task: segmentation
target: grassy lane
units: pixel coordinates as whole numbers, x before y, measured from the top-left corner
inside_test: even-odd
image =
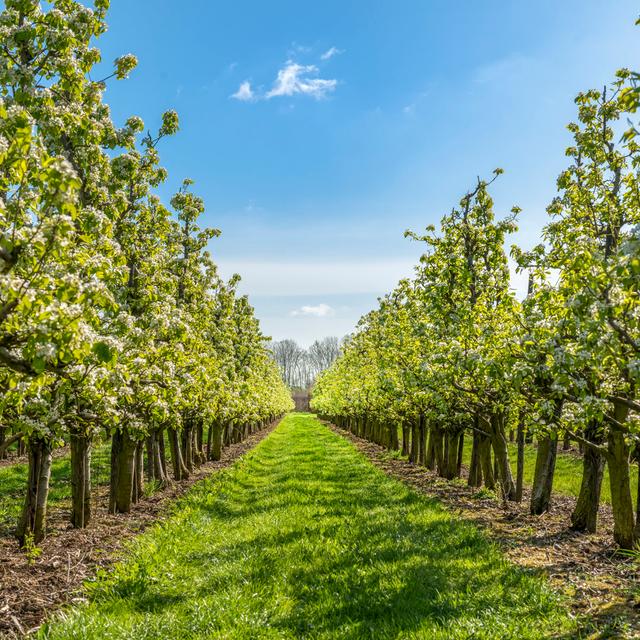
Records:
[[[40,637],[70,640],[82,638],[110,639],[181,638],[255,639],[259,638],[402,639],[514,638],[575,637],[561,603],[542,582],[507,563],[497,549],[473,526],[452,517],[434,501],[418,495],[376,469],[345,440],[329,431],[312,416],[292,413],[262,444],[232,468],[200,483],[177,504],[172,517],[137,539],[127,561],[89,587],[89,603],[67,611],[62,621],[42,629]]]

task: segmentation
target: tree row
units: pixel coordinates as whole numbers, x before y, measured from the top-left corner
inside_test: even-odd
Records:
[[[111,442],[109,510],[125,513],[142,494],[145,479],[161,484],[185,478],[206,459],[219,459],[221,447],[265,426],[291,407],[291,397],[283,383],[246,297],[237,295],[238,276],[224,282],[206,248],[219,231],[198,226],[205,205],[186,179],[167,207],[157,194],[168,173],[160,166],[159,143],[178,131],[178,116],[172,111],[164,113],[157,131],[151,134],[137,115],[117,127],[103,98],[107,81],[125,79],[137,64],[134,55],[121,56],[100,81],[101,55],[94,42],[106,29],[107,0],[96,0],[93,10],[73,0],[56,0],[44,7],[35,0],[7,0],[0,16],[0,414],[0,455],[18,439],[28,451],[28,480],[17,534],[21,544],[35,543],[46,534],[46,506],[53,450],[69,445],[72,469],[72,524],[85,527],[91,519],[91,445],[97,440]]]
[[[580,493],[570,521],[574,530],[595,531],[604,467],[608,464],[616,544],[631,549],[640,539],[640,513],[634,513],[629,466],[640,457],[638,384],[640,380],[640,150],[632,120],[638,97],[633,74],[623,69],[609,88],[580,94],[576,99],[577,120],[568,127],[574,142],[565,152],[569,163],[557,180],[557,195],[548,207],[548,219],[540,244],[527,252],[513,246],[511,253],[519,268],[529,274],[528,294],[520,301],[511,289],[506,237],[516,229],[517,206],[508,215],[496,216],[489,188],[503,171],[497,169],[491,179],[478,181],[436,228],[429,226],[424,235],[407,234],[427,245],[413,278],[402,280],[394,291],[380,300],[379,308],[365,316],[335,365],[319,377],[312,404],[316,411],[358,435],[395,449],[401,444],[412,461],[436,470],[443,478],[455,478],[461,474],[462,446],[471,441],[468,485],[495,488],[505,501],[522,500],[522,470],[525,439],[538,442],[530,508],[536,515],[549,509],[559,440],[576,441],[583,453],[583,472]],[[515,475],[508,454],[508,435],[517,432],[519,456]]]

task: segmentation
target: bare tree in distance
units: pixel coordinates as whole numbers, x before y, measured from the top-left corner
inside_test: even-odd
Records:
[[[291,339],[275,341],[270,344],[270,349],[276,362],[279,366],[284,380],[289,387],[306,389],[312,386],[319,373],[330,367],[339,355],[341,350],[341,341],[338,337],[330,336],[314,342],[307,350]]]
[[[341,347],[341,342],[336,336],[328,336],[319,341],[317,339],[309,348],[308,353],[318,373],[329,368],[337,358],[340,353]]]
[[[296,386],[299,376],[299,367],[304,351],[293,339],[286,339],[280,341],[272,342],[271,348],[275,361],[279,365],[283,379],[287,385],[291,387]]]

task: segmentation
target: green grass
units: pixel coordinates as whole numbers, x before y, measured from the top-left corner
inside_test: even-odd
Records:
[[[88,603],[66,610],[60,619],[40,629],[40,639],[149,639],[154,638],[267,639],[484,639],[576,637],[561,600],[542,580],[508,563],[497,548],[474,526],[451,515],[437,501],[419,495],[374,467],[346,440],[338,437],[309,414],[292,414],[252,452],[229,469],[200,482],[175,505],[171,516],[135,540],[125,561],[87,586]]]
[[[582,476],[582,458],[576,455],[568,452],[558,451],[553,489],[556,492],[577,497],[579,494]],[[530,486],[533,482],[537,448],[532,445],[525,445],[524,483]],[[605,467],[601,493],[601,502],[611,504],[611,496],[608,471]],[[637,496],[638,466],[634,464],[631,468],[631,476],[632,496],[635,505]],[[464,465],[469,465],[471,454],[471,438],[466,436],[463,454]],[[509,452],[514,475],[517,461],[517,445],[509,443]]]
[[[9,535],[15,527],[24,499],[28,469],[26,462],[0,466],[0,535]],[[70,508],[71,500],[71,471],[69,454],[54,458],[52,465],[48,509],[53,510],[63,508]],[[109,480],[110,450],[110,443],[102,443],[94,447],[92,454],[92,484],[96,486],[102,484],[108,484]]]

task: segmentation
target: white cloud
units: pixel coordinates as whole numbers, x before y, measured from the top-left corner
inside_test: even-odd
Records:
[[[312,47],[305,45],[301,45],[294,41],[289,48],[286,55],[292,56],[298,54],[307,54],[312,51]]]
[[[314,65],[301,65],[290,60],[286,63],[284,68],[278,71],[277,78],[272,89],[265,94],[265,99],[269,99],[281,96],[292,96],[297,94],[308,95],[318,99],[324,98],[329,93],[335,90],[337,85],[337,81],[333,79],[326,79],[311,77],[308,76],[318,73],[318,68]]]
[[[229,97],[241,101],[252,101],[255,99],[255,95],[252,89],[251,85],[249,81],[243,81],[240,86],[236,92]]]
[[[291,313],[292,316],[304,316],[323,317],[327,317],[335,315],[335,310],[330,306],[324,303],[321,303],[317,305],[304,305],[298,309],[293,310]]]
[[[337,48],[337,47],[333,46],[320,56],[320,59],[324,61],[328,60],[337,55],[341,55],[344,51]]]

